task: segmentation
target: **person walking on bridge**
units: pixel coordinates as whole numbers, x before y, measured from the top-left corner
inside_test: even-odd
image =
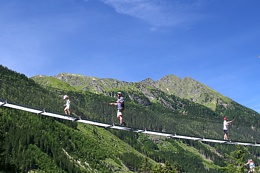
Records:
[[[124,103],[124,99],[121,92],[118,92],[117,94],[118,98],[116,102],[114,103],[109,103],[109,105],[117,105],[118,109],[117,107],[117,118],[119,119],[120,123],[120,125],[126,125],[126,124],[123,120]]]
[[[70,115],[70,105],[71,101],[69,99],[68,95],[64,95],[63,99],[66,100],[66,104],[64,104],[65,108],[64,107],[64,111],[66,115]]]
[[[224,135],[224,140],[228,140],[228,127],[234,120],[234,119],[230,121],[228,121],[227,117],[224,117],[223,127]]]

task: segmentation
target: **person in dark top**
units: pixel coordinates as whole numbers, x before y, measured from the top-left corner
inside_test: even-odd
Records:
[[[126,125],[126,124],[123,120],[124,103],[124,97],[123,99],[122,94],[123,93],[119,92],[117,93],[118,97],[117,101],[114,103],[108,103],[111,105],[117,105],[117,117],[120,121],[120,125]]]

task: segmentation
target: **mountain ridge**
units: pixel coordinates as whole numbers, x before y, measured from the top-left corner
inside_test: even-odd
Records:
[[[179,116],[184,115],[195,118],[194,114],[201,118],[205,118],[209,120],[212,118],[217,121],[217,119],[223,119],[224,116],[232,117],[238,119],[237,123],[248,123],[252,124],[249,119],[253,119],[257,122],[253,123],[254,127],[258,121],[259,113],[236,102],[229,98],[222,95],[216,91],[209,87],[189,77],[181,78],[174,75],[167,75],[156,81],[150,78],[145,79],[139,82],[130,82],[120,81],[116,79],[108,78],[101,78],[65,73],[61,73],[57,75],[49,78],[57,79],[73,88],[77,91],[88,91],[96,94],[100,94],[111,97],[115,92],[120,91],[127,97],[127,102],[131,101],[137,104],[154,109],[158,109],[159,108],[152,108],[157,104],[173,111],[173,112],[169,114],[174,114]],[[35,76],[31,78],[37,83],[43,86],[47,86],[43,83],[49,82],[48,78]],[[59,89],[59,87],[50,81],[48,87]],[[196,104],[202,108],[197,109],[196,113],[193,112]],[[212,112],[206,109],[209,108]]]
[[[33,169],[46,171],[54,169],[64,172],[91,172],[90,169],[97,172],[140,172],[144,171],[161,172],[186,172],[190,173],[197,172],[213,173],[226,172],[223,170],[231,170],[235,172],[240,168],[238,164],[232,166],[229,158],[238,152],[244,152],[256,161],[260,149],[248,147],[248,152],[243,147],[238,149],[234,146],[201,143],[200,141],[176,140],[126,132],[111,130],[52,119],[8,109],[0,107],[1,126],[5,136],[5,145],[7,153],[6,160],[11,163],[15,163],[22,170],[26,172]],[[72,109],[73,115],[83,115],[84,119],[103,122],[117,122],[115,108],[111,108],[108,103],[115,100],[117,91],[123,92],[126,104],[125,118],[129,126],[150,130],[193,136],[199,136],[207,138],[218,139],[223,138],[222,122],[218,122],[225,115],[236,116],[236,122],[231,131],[231,140],[252,141],[260,141],[258,125],[259,119],[254,112],[235,103],[230,104],[225,107],[221,104],[217,104],[215,111],[197,103],[171,95],[147,84],[123,82],[113,79],[106,79],[88,78],[90,84],[86,86],[83,79],[80,75],[74,75],[66,76],[61,80],[55,77],[43,76],[36,77],[32,80],[23,75],[12,72],[0,66],[0,73],[2,78],[0,97],[16,103],[36,107],[44,107],[52,112],[63,113],[63,95],[67,93],[72,101]],[[129,145],[139,152],[132,153]],[[115,149],[121,145],[120,152]],[[244,116],[237,116],[240,112]],[[124,141],[127,145],[120,143]],[[43,158],[45,162],[40,162]],[[88,167],[83,168],[83,164]]]
[[[211,88],[195,80],[190,77],[180,78],[178,76],[171,74],[172,75],[167,75],[157,80],[156,81],[150,78],[147,78],[139,82],[130,82],[120,81],[116,79],[112,78],[101,78],[89,76],[71,74],[69,73],[61,73],[52,77],[60,80],[79,90],[83,90],[92,92],[105,94],[110,91],[117,90],[141,90],[145,94],[147,94],[147,97],[153,100],[153,96],[145,91],[145,87],[149,87],[156,90],[160,90],[170,95],[174,95],[181,98],[190,100],[191,101],[205,106],[215,111],[217,106],[220,105],[227,107],[230,103],[235,102],[230,98],[226,97],[222,95],[218,92]],[[33,76],[32,79],[41,84],[44,83],[40,81],[39,76]],[[57,86],[51,86],[57,89]]]

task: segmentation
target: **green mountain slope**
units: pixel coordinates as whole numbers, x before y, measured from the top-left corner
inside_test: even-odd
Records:
[[[147,171],[154,172],[203,172],[223,172],[227,168],[229,161],[228,156],[238,149],[234,146],[201,143],[197,141],[176,140],[141,134],[111,130],[54,119],[24,112],[0,107],[1,129],[5,137],[4,148],[6,153],[5,157],[6,163],[12,163],[23,172],[35,169],[39,171],[74,172],[143,172]],[[62,79],[44,76],[34,77],[34,81],[21,74],[0,66],[1,89],[0,98],[8,101],[30,106],[36,108],[44,108],[49,111],[63,114],[63,95],[68,94],[72,101],[72,111],[75,116],[81,116],[86,119],[110,123],[118,121],[115,115],[115,108],[108,105],[108,103],[115,100],[116,91],[121,90],[125,96],[126,104],[125,118],[129,126],[150,130],[163,131],[185,135],[200,136],[215,138],[222,138],[222,115],[202,105],[167,93],[145,84],[121,82],[114,79],[95,79],[87,77],[93,84],[86,85],[86,80],[79,75],[70,75],[72,78],[64,78],[65,74]],[[231,127],[233,139],[257,141],[259,137],[258,128],[251,128],[252,124],[258,122],[258,117],[254,118]],[[249,147],[245,157],[257,158],[260,152],[258,148]],[[77,80],[73,86],[69,81],[73,81],[75,76]],[[101,92],[93,89],[90,93],[90,88],[99,88]],[[242,107],[241,111],[248,111],[247,108]],[[231,169],[238,169],[237,164]],[[229,115],[235,113],[230,110]]]
[[[239,104],[208,87],[188,77],[183,79],[173,75],[168,75],[157,81],[153,81],[152,79],[147,79],[140,82],[129,82],[119,81],[115,79],[90,77],[86,76],[71,74],[60,74],[53,77],[36,76],[31,78],[46,87],[45,83],[51,84],[53,88],[61,88],[50,80],[58,79],[65,84],[62,85],[68,85],[79,91],[89,91],[93,93],[103,94],[107,96],[112,96],[113,92],[119,90],[124,92],[130,100],[138,104],[148,107],[156,103],[161,105],[168,109],[172,109],[176,115],[176,112],[183,115],[194,114],[186,111],[189,108],[183,108],[182,105],[193,105],[197,103],[202,106],[205,106],[213,111],[218,117],[217,118],[221,119],[225,116],[231,117],[236,117],[241,122],[245,122],[255,126],[258,122],[259,113],[256,112]],[[212,117],[208,111],[203,111],[205,112],[199,116],[207,116]]]
[[[153,80],[149,78],[144,80],[140,82],[129,82],[119,81],[115,79],[107,78],[100,78],[84,76],[80,75],[63,73],[53,77],[62,81],[74,88],[79,90],[88,91],[95,93],[101,93],[109,95],[109,91],[117,90],[130,91],[138,91],[145,95],[150,102],[159,100],[155,100],[153,94],[149,92],[149,89],[153,89],[162,91],[168,95],[172,95],[195,102],[210,108],[214,111],[222,112],[222,114],[224,110],[235,109],[233,108],[243,107],[231,99],[224,96],[219,93],[211,88],[191,78],[187,77],[182,79],[174,75],[168,75],[164,77],[157,81],[153,81]],[[52,87],[56,88],[60,88],[60,86],[50,81],[50,78],[44,78],[44,76],[36,76],[31,78],[41,84],[46,85],[40,81],[43,80],[48,83],[52,83]],[[250,114],[254,115],[258,115],[258,113],[252,110],[248,110],[244,112],[246,115]],[[139,100],[134,95],[131,99]],[[145,100],[143,100],[143,104],[147,104]]]
[[[195,80],[189,77],[184,78],[182,79],[174,75],[168,75],[155,82],[150,79],[143,80],[141,83],[156,87],[157,88],[171,95],[175,95],[181,98],[184,98],[192,101],[206,106],[214,110],[216,109],[217,103],[219,99],[223,101],[228,104],[228,103],[232,102],[232,100],[228,98],[223,96],[219,93],[210,88]]]
[[[137,151],[114,135],[110,132],[101,128],[64,121],[39,116],[21,111],[13,110],[0,107],[0,126],[5,138],[4,147],[7,153],[5,159],[7,163],[13,163],[17,168],[23,172],[36,169],[51,172],[130,172],[130,169],[134,170],[140,168],[145,156]],[[56,112],[61,112],[58,105],[61,105],[59,94],[51,92],[42,88],[31,80],[20,74],[11,71],[1,66],[1,91],[0,98],[4,98],[11,102],[15,102],[19,104],[28,105],[39,108],[41,107]],[[151,167],[156,165],[156,162],[148,158],[148,163]]]

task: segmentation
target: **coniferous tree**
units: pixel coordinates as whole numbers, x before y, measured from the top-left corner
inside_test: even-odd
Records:
[[[152,173],[162,173],[162,169],[163,169],[161,164],[158,164],[154,166],[152,170]]]
[[[4,137],[3,136],[1,128],[0,131],[0,171],[4,169],[5,165],[4,156],[4,152],[5,150],[3,148]]]
[[[10,171],[10,173],[14,172],[18,172],[18,168],[17,170],[16,168],[13,164],[7,163],[6,164],[5,157],[5,152],[6,150],[4,148],[4,140],[5,142],[4,134],[2,128],[0,128],[0,172],[4,172],[9,173]],[[1,118],[1,114],[0,112],[0,116]]]
[[[138,171],[141,173],[151,173],[151,166],[148,161],[148,159],[149,158],[145,157],[142,162],[141,169]]]
[[[176,172],[172,166],[171,165],[169,161],[167,160],[165,163],[165,173],[175,173]]]
[[[241,146],[237,146],[236,150],[230,153],[230,155],[227,155],[226,153],[227,161],[227,166],[224,168],[225,172],[230,173],[235,173],[233,172],[242,173],[244,172],[244,162],[247,151],[247,149],[245,149],[245,148]]]

